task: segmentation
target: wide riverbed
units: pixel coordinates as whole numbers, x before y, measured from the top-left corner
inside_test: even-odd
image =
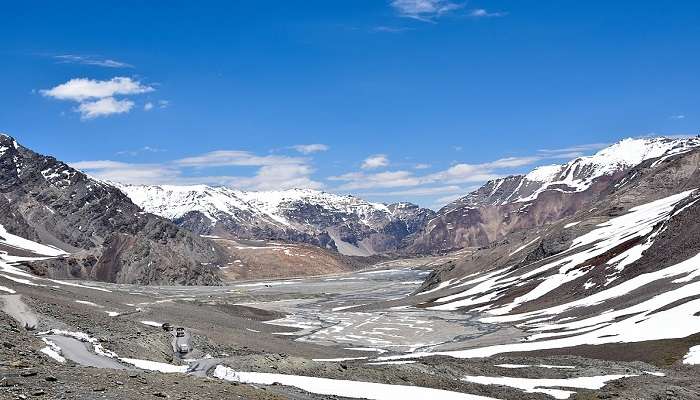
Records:
[[[382,353],[404,353],[418,351],[454,350],[466,347],[464,342],[494,331],[498,327],[477,322],[475,316],[456,312],[435,311],[408,307],[376,307],[377,303],[405,298],[419,287],[429,272],[405,267],[399,268],[382,268],[341,275],[281,280],[248,281],[220,287],[131,287],[132,292],[146,294],[162,300],[169,299],[198,300],[225,297],[241,305],[283,313],[287,316],[267,323],[276,326],[299,329],[293,332],[288,329],[280,329],[279,336],[287,336],[292,340],[357,350],[358,356]]]

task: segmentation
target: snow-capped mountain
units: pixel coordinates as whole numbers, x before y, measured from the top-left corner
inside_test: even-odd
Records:
[[[612,177],[647,160],[658,159],[660,163],[666,158],[693,150],[700,145],[700,138],[671,139],[661,137],[657,138],[625,139],[601,150],[594,155],[576,158],[565,164],[548,165],[539,167],[525,175],[516,175],[489,181],[479,189],[449,204],[445,208],[465,206],[503,205],[509,203],[524,203],[534,200],[545,191],[559,191],[565,193],[581,192],[590,189],[598,179]]]
[[[625,139],[599,151],[593,155],[574,159],[565,164],[539,167],[527,174],[510,176],[490,181],[477,190],[443,207],[418,236],[414,248],[416,252],[443,250],[468,246],[485,246],[513,231],[542,225],[572,214],[598,199],[600,195],[615,190],[610,185],[631,170],[644,165],[657,166],[666,160],[696,150],[700,145],[700,138],[669,139],[659,138]]]
[[[567,217],[548,224],[512,232],[489,246],[467,252],[467,256],[436,270],[416,293],[421,306],[434,310],[459,310],[482,313],[481,322],[506,324],[517,327],[524,334],[515,340],[510,338],[482,348],[440,353],[457,357],[488,357],[503,353],[550,350],[553,355],[559,349],[588,346],[595,347],[596,354],[617,351],[623,353],[634,352],[636,357],[670,363],[683,357],[689,345],[682,345],[689,336],[691,345],[697,342],[697,334],[700,330],[700,301],[697,294],[700,289],[700,196],[699,151],[684,151],[695,146],[696,140],[677,142],[667,150],[654,153],[621,174],[608,170],[616,177],[598,200]],[[658,343],[663,343],[666,352],[653,354]],[[594,157],[609,154],[608,148]],[[679,343],[680,351],[669,350]],[[609,149],[621,149],[619,143]],[[650,141],[653,147],[660,142]]]
[[[310,243],[333,249],[347,255],[368,255],[397,249],[405,238],[421,229],[425,223],[434,216],[434,212],[409,203],[400,203],[388,205],[372,203],[350,195],[343,196],[309,189],[295,189],[280,191],[244,191],[221,187],[214,187],[202,185],[180,186],[165,185],[161,186],[127,185],[114,184],[144,210],[173,220],[179,225],[200,234],[252,239],[270,239]]]

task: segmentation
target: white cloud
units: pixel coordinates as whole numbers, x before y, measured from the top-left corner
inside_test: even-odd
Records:
[[[70,164],[71,167],[82,170],[94,170],[105,169],[124,168],[132,164],[109,160],[89,160],[87,161],[82,161],[71,163]]]
[[[452,166],[445,170],[430,174],[422,178],[425,182],[459,183],[476,182],[486,181],[497,178],[503,175],[502,170],[508,170],[534,164],[544,158],[537,156],[527,156],[525,157],[510,157],[498,159],[494,161],[477,164],[459,163]]]
[[[439,17],[461,8],[463,7],[463,5],[447,0],[392,0],[391,5],[398,13],[400,16],[430,22]]]
[[[168,107],[170,104],[171,103],[167,100],[159,100],[158,102],[159,108],[163,109]]]
[[[230,177],[227,181],[227,185],[229,186],[251,190],[281,190],[295,188],[302,188],[319,189],[323,187],[322,183],[312,180],[311,175],[314,171],[311,166],[304,164],[285,164],[283,165],[265,165],[258,170],[255,176],[251,177]]]
[[[418,169],[419,170],[423,169],[427,169],[431,167],[431,165],[426,163],[419,163],[414,166],[414,169]]]
[[[571,153],[586,152],[594,150],[599,150],[603,148],[608,147],[611,143],[591,143],[589,144],[585,144],[568,147],[564,148],[554,149],[542,149],[537,151],[540,153],[548,154],[567,153]]]
[[[492,180],[502,175],[497,173],[493,170],[500,168],[495,166],[491,167],[484,164],[478,164],[476,165],[460,163],[452,166],[446,170],[442,171],[427,176],[423,179],[428,182],[436,182],[438,181],[451,184],[455,183],[478,182]]]
[[[270,155],[264,156],[259,156],[247,151],[235,150],[218,150],[196,156],[183,158],[175,161],[176,165],[191,167],[239,166],[259,166],[289,164],[303,164],[307,162],[305,158]]]
[[[438,209],[464,196],[464,194],[451,194],[453,195],[449,195],[441,197],[436,199],[434,204],[433,204],[432,208],[437,210]]]
[[[321,152],[329,150],[329,146],[324,144],[302,144],[298,145],[291,146],[291,148],[303,154],[309,154],[317,152]]]
[[[342,190],[373,189],[405,187],[422,187],[426,185],[443,184],[454,185],[458,184],[483,182],[501,177],[507,172],[524,166],[531,165],[548,158],[558,158],[557,154],[553,155],[542,155],[519,157],[507,157],[484,163],[477,164],[459,163],[451,166],[445,170],[423,175],[418,175],[411,171],[389,171],[378,173],[352,172],[330,177],[329,180],[343,182],[337,189]]]
[[[81,170],[98,179],[123,183],[139,184],[174,183],[180,175],[180,172],[176,169],[166,165],[156,164],[142,164],[126,163],[109,160],[96,160],[92,161],[82,161],[69,164],[74,168]]]
[[[416,186],[422,183],[420,178],[415,176],[412,172],[406,171],[391,171],[372,174],[366,174],[362,172],[353,172],[337,176],[328,177],[328,180],[344,182],[338,189],[343,190],[369,189],[374,188],[383,188],[406,187]]]
[[[465,193],[465,188],[455,185],[451,185],[447,186],[427,187],[419,187],[402,190],[385,191],[377,192],[365,192],[358,195],[362,196],[431,196],[443,194]]]
[[[54,56],[54,59],[58,60],[59,63],[65,63],[80,64],[104,67],[111,68],[133,68],[133,66],[127,63],[122,62],[110,59],[108,59],[92,56],[86,56],[66,54],[67,55],[58,55]]]
[[[377,26],[371,29],[372,32],[387,33],[399,33],[407,31],[412,30],[411,28],[401,27],[381,26]]]
[[[127,77],[116,77],[109,80],[102,81],[85,78],[76,78],[47,90],[41,90],[42,95],[56,99],[63,100],[70,100],[80,102],[90,99],[98,99],[110,97],[117,95],[131,95],[151,92],[155,89],[140,82]]]
[[[156,153],[165,152],[166,150],[164,149],[156,148],[149,146],[145,146],[135,150],[127,150],[119,151],[115,154],[120,155],[125,155],[134,156],[138,155],[142,153]]]
[[[476,18],[500,17],[502,17],[508,14],[504,12],[490,12],[485,9],[473,9],[469,14],[469,16]]]
[[[591,143],[556,149],[546,149],[537,151],[533,155],[513,157],[506,157],[482,163],[458,163],[436,172],[427,172],[422,170],[430,166],[426,164],[415,164],[411,170],[402,170],[375,172],[360,170],[339,175],[328,177],[327,181],[337,183],[329,191],[348,192],[379,198],[393,196],[427,198],[431,207],[437,207],[445,204],[476,189],[486,181],[512,174],[522,173],[526,170],[549,160],[567,160],[578,157],[607,146],[602,143]]]
[[[133,95],[151,92],[154,88],[127,77],[116,77],[109,80],[96,80],[85,78],[75,78],[49,89],[40,91],[43,96],[61,100],[74,101],[79,103],[75,111],[80,113],[83,120],[116,114],[127,113],[134,107],[134,101],[127,99],[116,99],[115,95]],[[143,109],[150,110],[148,106],[149,102]]]
[[[134,102],[129,100],[116,100],[112,97],[107,97],[92,101],[87,101],[80,103],[77,109],[81,115],[81,119],[89,119],[116,114],[126,113],[130,111],[134,105]]]
[[[686,116],[682,114],[676,114],[678,115],[673,115],[668,118],[676,120],[681,120],[686,118]]]
[[[168,163],[163,164],[127,163],[109,160],[71,162],[72,167],[79,169],[98,179],[129,184],[176,184],[183,185],[198,184],[221,185],[246,190],[281,190],[293,188],[306,188],[319,189],[323,187],[322,183],[312,179],[311,175],[314,171],[311,166],[303,164],[279,165],[271,165],[260,167],[253,176],[225,175],[185,175],[181,167]]]
[[[153,103],[151,102],[146,102],[144,105],[144,109],[145,111],[149,111],[153,109],[154,107]]]
[[[364,161],[361,166],[362,169],[374,169],[387,166],[389,165],[389,160],[387,156],[383,154],[378,154],[367,157]]]
[[[324,187],[322,183],[314,180],[312,176],[315,171],[306,158],[274,156],[259,156],[246,151],[230,150],[219,150],[200,155],[162,163],[128,163],[110,160],[99,160],[75,162],[71,165],[99,179],[132,184],[200,184],[223,185],[248,190],[277,190],[293,188],[312,188],[317,189]],[[212,175],[198,174],[210,167],[259,167],[249,176],[236,174]],[[118,154],[134,155],[143,152],[159,152],[163,150],[147,146],[135,151],[125,151]]]

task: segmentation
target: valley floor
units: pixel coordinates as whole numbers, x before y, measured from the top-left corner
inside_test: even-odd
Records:
[[[544,399],[559,398],[686,399],[700,398],[697,366],[663,363],[664,357],[674,360],[686,353],[688,346],[664,346],[670,353],[650,362],[609,360],[594,351],[563,351],[558,354],[504,354],[486,358],[459,359],[441,356],[411,358],[411,354],[458,350],[518,341],[523,334],[515,327],[477,322],[477,316],[453,311],[424,310],[412,307],[410,294],[420,286],[428,271],[416,260],[401,260],[353,273],[287,280],[245,281],[218,287],[166,287],[54,281],[22,275],[20,269],[6,264],[0,278],[2,310],[0,328],[0,398],[15,399],[32,397],[79,399],[193,398],[308,399],[342,398],[401,399]],[[164,322],[186,329],[181,337],[160,327]]]

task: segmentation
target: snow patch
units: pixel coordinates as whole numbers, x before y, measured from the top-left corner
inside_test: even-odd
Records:
[[[694,346],[689,349],[688,353],[684,356],[683,361],[684,364],[692,365],[696,365],[700,364],[700,345],[698,346]]]
[[[126,358],[119,358],[120,361],[133,365],[139,369],[162,372],[165,373],[186,373],[189,367],[190,366],[184,365],[175,365],[164,363],[152,361],[138,359]]]
[[[163,323],[153,321],[146,320],[142,321],[139,322],[145,325],[155,327],[162,328]]]
[[[501,377],[467,376],[462,379],[465,381],[485,385],[497,385],[513,387],[522,390],[526,393],[543,393],[551,396],[557,399],[567,399],[576,392],[555,388],[573,388],[594,390],[603,387],[607,382],[635,375],[605,375],[603,376],[581,377],[558,379],[535,379],[523,378]]]
[[[61,351],[60,347],[53,342],[47,338],[41,337],[42,341],[48,345],[39,351],[48,356],[56,361],[60,363],[65,363],[65,358],[61,355]]]
[[[304,376],[249,372],[239,372],[219,364],[214,371],[214,376],[223,380],[250,384],[271,385],[277,383],[288,386],[296,387],[308,392],[322,395],[375,400],[394,400],[398,398],[405,400],[423,400],[428,398],[438,400],[493,400],[493,399],[482,396],[414,386],[393,385],[389,384],[321,378]]]
[[[0,291],[3,291],[11,294],[15,294],[16,292],[15,290],[2,286],[0,286]]]

